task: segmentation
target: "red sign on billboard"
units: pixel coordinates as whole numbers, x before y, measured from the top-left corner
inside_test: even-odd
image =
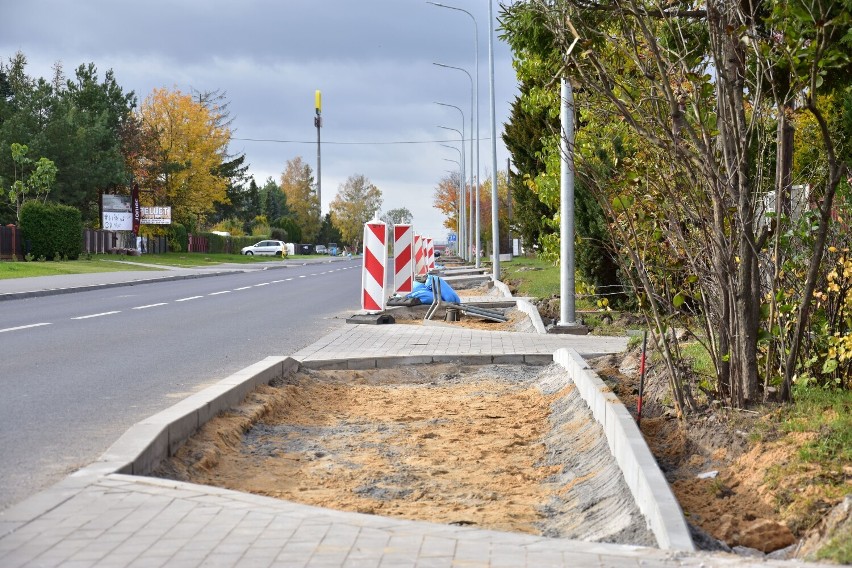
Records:
[[[131,198],[132,206],[132,213],[133,217],[132,224],[132,229],[133,233],[138,235],[141,221],[141,206],[139,198],[139,191],[138,184],[134,184],[132,188]]]

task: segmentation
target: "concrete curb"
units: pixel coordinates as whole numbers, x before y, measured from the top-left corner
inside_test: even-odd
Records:
[[[239,405],[249,393],[261,385],[292,372],[298,368],[299,362],[289,357],[269,357],[239,371],[212,386],[192,395],[171,407],[135,424],[110,447],[93,465],[97,467],[109,464],[111,472],[135,475],[148,475],[161,460],[173,455],[179,446],[209,420],[221,412]]]
[[[32,298],[66,294],[112,288],[173,281],[219,276],[261,270],[272,270],[283,269],[295,266],[304,266],[312,264],[330,263],[350,259],[333,257],[335,260],[320,259],[315,262],[301,261],[292,261],[288,264],[271,265],[255,268],[259,265],[248,265],[244,268],[237,268],[189,274],[147,278],[111,283],[106,283],[59,288],[55,288],[18,292],[0,293],[0,301]]]
[[[494,287],[498,289],[503,297],[509,297],[509,298],[513,297],[507,285],[501,281],[495,280],[493,283]]]
[[[532,303],[527,300],[521,299],[516,299],[516,307],[530,318],[535,330],[539,334],[547,334],[547,331],[536,307]]]
[[[688,527],[681,508],[637,426],[627,410],[618,398],[589,367],[575,350],[563,348],[554,353],[553,359],[568,371],[583,398],[587,403],[597,421],[603,426],[610,449],[618,464],[640,510],[647,518],[661,548],[670,550],[695,551]]]
[[[113,283],[97,284],[64,288],[59,288],[38,290],[22,292],[13,292],[0,294],[0,301],[32,298],[83,292],[111,288],[132,286],[153,283],[165,282],[210,277],[236,273],[242,271],[236,270],[228,270],[207,273],[167,276],[154,278],[133,280]]]

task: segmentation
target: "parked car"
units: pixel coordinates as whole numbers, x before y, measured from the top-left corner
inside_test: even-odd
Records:
[[[284,242],[276,240],[264,240],[250,246],[244,247],[241,250],[241,254],[246,255],[259,255],[282,256],[286,254],[287,248]]]
[[[329,243],[328,246],[328,254],[332,256],[337,256],[339,253],[338,247],[337,243]]]
[[[317,244],[315,247],[315,254],[328,254],[328,251],[325,245]]]

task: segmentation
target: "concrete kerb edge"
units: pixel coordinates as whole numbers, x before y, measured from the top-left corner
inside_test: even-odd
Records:
[[[38,290],[23,292],[15,292],[0,294],[0,301],[33,298],[82,292],[112,288],[133,286],[152,283],[176,281],[190,279],[202,278],[232,274],[242,270],[228,270],[215,272],[183,275],[168,276],[112,283],[98,284],[84,286]]]
[[[219,382],[132,426],[95,462],[77,473],[84,476],[87,472],[94,474],[123,473],[135,475],[148,475],[161,460],[171,456],[180,445],[210,419],[223,411],[238,405],[256,387],[293,372],[299,367],[299,362],[289,357],[269,357],[233,374]]]
[[[532,303],[525,299],[519,298],[515,298],[516,308],[526,314],[530,319],[537,334],[548,334],[544,325],[537,308]],[[506,284],[498,280],[493,280],[494,287],[498,289],[503,297],[510,298],[514,298],[510,290]]]
[[[267,384],[277,377],[285,376],[299,369],[299,361],[290,357],[269,357],[233,374],[212,386],[192,395],[172,406],[133,425],[94,462],[70,474],[58,483],[0,512],[0,520],[12,527],[8,530],[0,533],[0,537],[10,533],[54,509],[75,496],[78,492],[98,478],[112,474],[148,475],[160,460],[169,456],[204,423],[221,411],[239,404],[247,394],[261,384]]]
[[[607,436],[609,446],[639,509],[647,519],[660,547],[669,550],[696,551],[683,512],[635,423],[620,401],[574,349],[562,348],[554,353],[553,360],[566,369],[598,422],[602,425]],[[620,408],[623,412],[613,409]]]
[[[511,298],[512,296],[511,292],[506,284],[498,280],[494,280],[493,283],[494,287],[498,289],[503,297]]]

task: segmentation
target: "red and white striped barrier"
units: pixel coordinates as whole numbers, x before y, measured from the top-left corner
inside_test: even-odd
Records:
[[[386,238],[387,234],[386,223],[377,220],[365,223],[364,232],[364,251],[362,269],[362,309],[371,312],[383,311],[385,306],[385,297],[384,286],[386,278],[387,255]]]
[[[427,274],[427,266],[424,251],[423,236],[414,234],[415,275],[423,275]]]
[[[426,256],[426,262],[428,270],[432,270],[435,268],[434,245],[432,238],[425,238]]]
[[[412,292],[413,288],[414,265],[413,262],[413,229],[411,225],[400,224],[394,226],[394,293],[404,295]]]

